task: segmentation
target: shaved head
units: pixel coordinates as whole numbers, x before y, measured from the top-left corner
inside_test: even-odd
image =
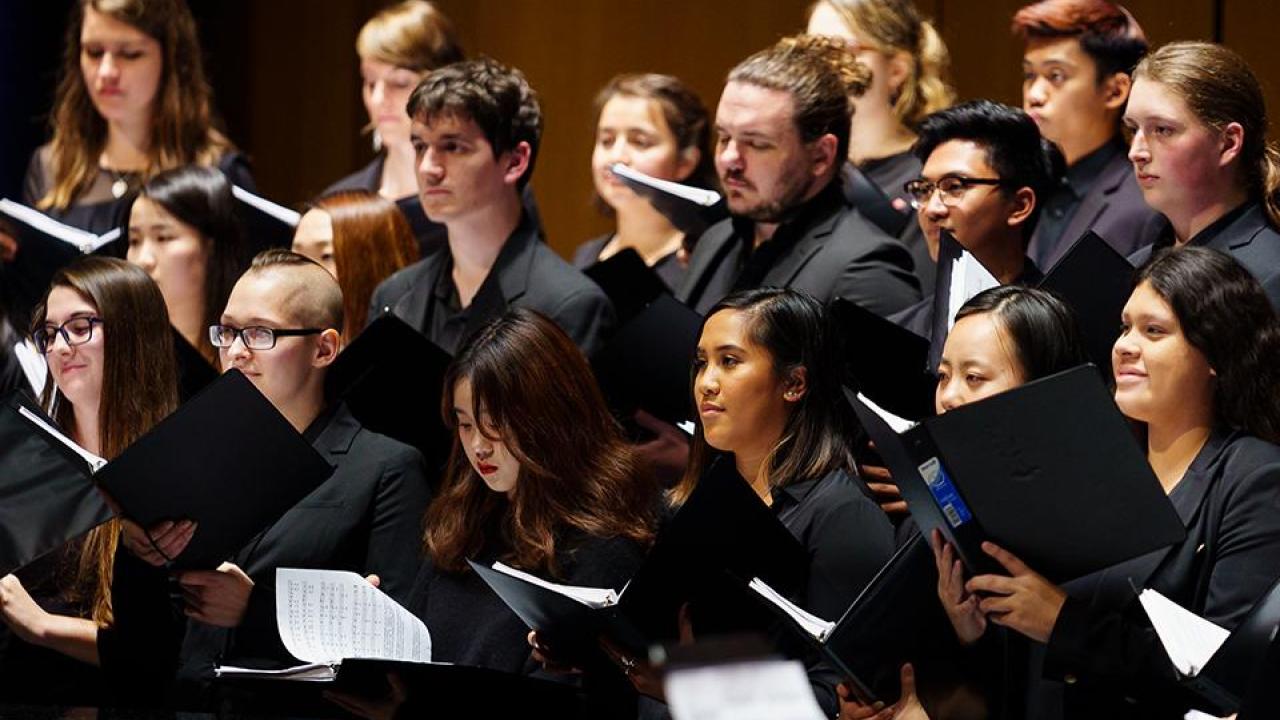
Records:
[[[340,332],[343,327],[343,300],[339,284],[324,267],[307,257],[285,250],[274,249],[261,252],[254,259],[246,274],[268,282],[275,287],[274,297],[278,299],[281,307],[273,308],[299,327],[332,328]]]

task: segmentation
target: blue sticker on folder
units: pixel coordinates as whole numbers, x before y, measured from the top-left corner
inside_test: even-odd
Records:
[[[972,519],[972,515],[962,499],[938,458],[934,457],[919,466],[920,475],[924,478],[929,489],[952,528],[956,528]]]

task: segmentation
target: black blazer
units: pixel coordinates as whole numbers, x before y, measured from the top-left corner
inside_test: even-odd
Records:
[[[794,243],[774,260],[758,286],[778,286],[805,291],[824,303],[841,296],[884,316],[907,307],[921,299],[919,285],[912,271],[911,256],[902,244],[865,219],[845,202],[839,180],[835,180],[797,212],[797,218],[781,225],[771,242],[778,241],[782,233],[796,233]],[[735,289],[747,254],[753,240],[751,225],[731,217],[710,227],[700,238],[691,257],[685,280],[676,297],[702,314]]]
[[[1189,610],[1231,630],[1280,575],[1280,447],[1244,434],[1218,431],[1213,434],[1169,497],[1188,529],[1185,541],[1070,584],[1071,596],[1062,609],[1046,648],[1044,677],[1063,681],[1062,706],[1066,717],[1181,717],[1194,700],[1177,685],[1175,670],[1129,584],[1153,588]],[[1044,717],[1057,717],[1057,708],[1047,708]]]
[[[1132,164],[1122,151],[1115,156],[1105,166],[1080,202],[1058,241],[1052,245],[1039,228],[1033,232],[1027,253],[1038,267],[1048,272],[1081,236],[1092,230],[1121,254],[1127,256],[1155,242],[1165,227],[1164,217],[1146,204],[1133,172]]]
[[[312,443],[336,469],[333,475],[233,558],[255,582],[243,623],[232,632],[191,621],[188,625],[180,674],[184,681],[208,679],[219,653],[229,665],[263,659],[281,666],[296,663],[283,648],[275,621],[275,569],[281,567],[345,570],[380,576],[382,590],[403,604],[406,600],[417,570],[424,512],[430,499],[424,459],[416,449],[364,428],[342,404],[320,421],[309,432],[320,430]]]
[[[487,278],[472,303],[465,335],[470,335],[487,321],[501,314],[509,306],[525,307],[543,313],[560,325],[588,356],[599,349],[615,321],[613,308],[603,291],[579,271],[571,267],[542,242],[532,221],[526,216],[505,244]],[[450,352],[456,351],[431,335],[431,326],[427,315],[437,280],[452,262],[448,250],[442,250],[393,274],[376,287],[371,300],[369,322],[390,311]]]

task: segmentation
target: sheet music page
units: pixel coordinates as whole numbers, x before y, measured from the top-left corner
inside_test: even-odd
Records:
[[[508,566],[500,562],[495,562],[491,565],[493,569],[545,589],[553,591],[593,608],[601,608],[616,605],[618,601],[618,593],[611,589],[567,585],[550,582],[533,575]]]
[[[1184,608],[1154,590],[1146,589],[1139,594],[1139,598],[1171,660],[1181,674],[1192,677],[1200,671],[1230,635],[1228,631]]]
[[[965,302],[984,290],[1000,285],[999,281],[967,251],[962,251],[960,257],[954,261],[948,308],[948,329],[954,326],[956,315]]]
[[[100,236],[78,228],[64,224],[37,210],[5,198],[0,200],[0,211],[23,222],[39,231],[75,246],[84,254],[93,252],[120,236],[120,228],[114,228]]]
[[[650,176],[621,163],[616,163],[610,167],[610,172],[623,179],[646,185],[704,207],[714,206],[720,199],[720,194],[714,191],[674,182]]]
[[[857,393],[856,398],[874,412],[896,433],[901,434],[916,426],[917,423],[900,417],[880,407],[871,400],[861,393]]]
[[[276,573],[276,601],[277,621],[281,638],[287,650],[298,659],[310,663],[336,662],[346,658],[363,658],[423,662],[431,661],[431,642],[428,630],[419,619],[355,572],[281,568]]]
[[[90,452],[77,444],[58,429],[49,424],[25,407],[20,407],[19,412],[22,417],[78,454],[90,465],[91,471],[95,473],[107,464],[106,460]]]
[[[233,184],[232,191],[234,196],[241,201],[291,226],[296,227],[301,218],[301,214],[291,209],[273,202]]]
[[[13,352],[27,380],[34,392],[34,397],[40,397],[43,392],[48,375],[47,362],[45,356],[38,351],[30,340],[24,340],[13,346]]]
[[[824,620],[808,612],[791,602],[761,579],[756,577],[749,582],[748,587],[753,590],[785,612],[812,636],[820,641],[825,641],[827,637],[835,627],[836,623]]]
[[[665,692],[673,720],[825,720],[817,702],[802,664],[797,661],[756,661],[676,670],[668,674],[665,681]]]

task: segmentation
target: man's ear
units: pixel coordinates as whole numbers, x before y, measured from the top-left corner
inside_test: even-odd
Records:
[[[846,158],[837,158],[838,140],[834,134],[828,133],[814,140],[810,145],[812,175],[816,178],[824,176],[838,162],[843,162]]]
[[[312,362],[313,367],[327,367],[335,361],[342,348],[343,342],[342,337],[338,330],[331,328],[327,328],[319,335],[315,347],[315,355]]]
[[[528,141],[521,141],[512,149],[504,154],[499,160],[505,162],[504,173],[504,182],[511,185],[516,185],[523,176],[529,171],[532,154],[532,149]]]
[[[807,392],[807,369],[803,367],[798,367],[792,369],[789,373],[785,386],[783,396],[784,401],[789,402],[797,402],[803,398]]]
[[[1102,82],[1104,105],[1109,110],[1122,112],[1126,104],[1132,85],[1132,78],[1126,73],[1118,72],[1110,75]]]
[[[1031,187],[1023,187],[1018,189],[1012,199],[1012,209],[1008,217],[1007,221],[1010,226],[1018,226],[1028,221],[1035,209],[1037,201],[1035,192]]]

